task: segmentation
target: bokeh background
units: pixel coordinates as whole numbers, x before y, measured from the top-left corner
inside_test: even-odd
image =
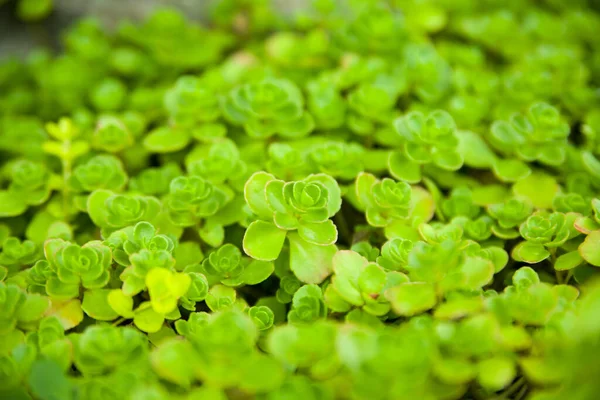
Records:
[[[114,27],[121,19],[141,20],[157,8],[170,7],[182,10],[188,18],[206,22],[207,11],[217,0],[54,0],[53,10],[49,16],[40,22],[28,23],[19,20],[16,15],[17,0],[0,0],[0,59],[12,56],[22,56],[36,46],[45,45],[58,46],[59,32],[81,17],[90,16],[97,18],[108,28]],[[271,0],[278,9],[286,13],[292,13],[306,4],[306,0]]]

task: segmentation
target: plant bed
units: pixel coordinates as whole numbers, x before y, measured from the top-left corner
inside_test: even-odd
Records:
[[[159,10],[142,22],[123,22],[112,32],[88,17],[63,32],[61,52],[36,48],[23,59],[0,63],[0,398],[52,400],[236,400],[431,400],[472,399],[595,400],[600,392],[600,111],[600,15],[585,1],[312,1],[293,13],[282,13],[265,1],[217,1],[202,26],[171,10]]]

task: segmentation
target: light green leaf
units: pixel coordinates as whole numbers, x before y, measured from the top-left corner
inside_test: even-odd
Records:
[[[95,290],[90,290],[85,292],[83,297],[82,308],[87,315],[97,320],[104,321],[110,321],[116,319],[118,315],[108,302],[108,296],[111,291],[110,289],[97,289]]]
[[[579,251],[572,251],[559,256],[556,260],[554,265],[554,269],[558,271],[570,270],[578,266],[584,261],[582,255]],[[600,249],[596,251],[600,254]]]
[[[549,252],[542,244],[525,241],[520,243],[513,249],[512,254],[513,259],[517,261],[522,261],[531,264],[539,263],[550,256]]]
[[[590,264],[596,266],[600,266],[600,231],[594,231],[587,236],[584,241],[579,247],[579,252],[582,258]]]
[[[319,284],[330,275],[332,268],[332,260],[337,250],[336,245],[321,246],[309,243],[304,240],[296,233],[290,233],[288,237],[290,245],[290,268],[299,280],[308,284]]]
[[[437,301],[434,285],[423,282],[408,282],[392,288],[386,291],[385,296],[390,301],[393,311],[402,316],[410,316],[422,313],[434,307]]]
[[[258,220],[251,223],[248,227],[244,235],[243,244],[243,248],[246,254],[255,259],[263,261],[273,261],[279,256],[285,240],[287,232],[278,228],[272,223]]]

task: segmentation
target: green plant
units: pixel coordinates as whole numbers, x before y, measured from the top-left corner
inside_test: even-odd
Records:
[[[549,399],[589,400],[597,398],[600,322],[600,130],[598,84],[600,77],[600,14],[592,1],[573,1],[311,0],[282,14],[269,0],[226,0],[207,3],[207,26],[191,22],[175,10],[159,9],[142,22],[120,22],[115,30],[105,31],[96,19],[83,19],[63,33],[60,54],[42,48],[0,63],[0,398],[41,400],[114,399],[390,400]],[[51,1],[20,0],[16,11],[27,21],[48,14]]]

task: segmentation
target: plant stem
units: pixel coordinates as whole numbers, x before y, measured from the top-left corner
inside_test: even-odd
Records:
[[[344,217],[342,212],[340,211],[334,216],[334,220],[336,225],[339,229],[340,235],[348,244],[350,247],[352,244],[352,239],[348,225],[345,218]]]
[[[521,388],[525,383],[525,378],[521,377],[514,382],[499,396],[494,398],[496,400],[501,400],[508,399],[515,393],[521,389]]]

